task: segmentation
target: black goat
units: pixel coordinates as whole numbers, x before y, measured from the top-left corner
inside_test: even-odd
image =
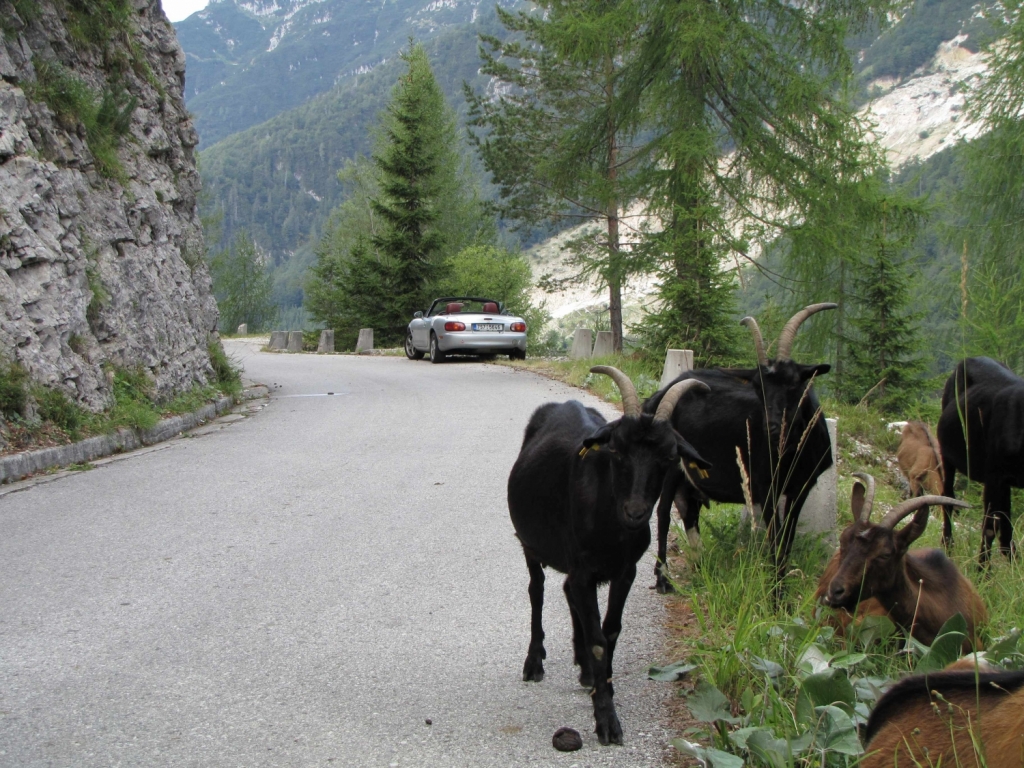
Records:
[[[1012,558],[1015,554],[1011,516],[1011,487],[1024,488],[1024,381],[1000,363],[984,356],[962,360],[947,381],[943,391],[942,410],[937,429],[944,474],[943,496],[953,497],[956,471],[983,485],[983,514],[980,562],[983,566],[989,560],[993,543],[998,531],[1001,552]],[[943,543],[948,547],[952,542],[951,508],[943,506]]]
[[[542,620],[545,566],[567,574],[563,587],[571,611],[575,663],[581,667],[579,683],[592,689],[597,736],[602,744],[622,742],[622,731],[613,705],[612,658],[621,627],[622,610],[636,573],[636,563],[650,544],[650,517],[667,471],[682,460],[704,469],[709,466],[673,428],[669,417],[676,400],[690,387],[708,388],[698,381],[682,382],[664,394],[665,407],[652,415],[642,414],[635,390],[627,376],[613,367],[597,366],[590,370],[612,376],[622,393],[624,416],[609,424],[598,412],[575,401],[541,406],[532,415],[508,482],[508,502],[511,518],[524,552],[530,576],[529,593],[532,607],[531,640],[523,671],[524,681],[542,681],[544,652]],[[608,608],[602,625],[597,597],[597,586],[610,581]]]
[[[679,466],[667,475],[658,510],[658,561],[656,565],[656,588],[663,593],[670,589],[664,571],[671,506],[674,500],[692,545],[699,543],[699,511],[710,500],[731,503],[752,503],[761,507],[780,579],[790,550],[797,522],[807,496],[818,476],[833,464],[830,438],[812,385],[815,378],[830,371],[829,364],[803,365],[790,360],[793,341],[801,323],[818,311],[837,307],[834,303],[810,305],[793,316],[780,334],[776,358],[769,362],[756,320],[747,316],[742,322],[752,330],[759,364],[754,369],[698,369],[684,373],[676,381],[699,380],[711,385],[708,397],[684,397],[675,407],[672,418],[675,428],[715,467],[710,473],[698,473]],[[647,412],[659,408],[664,392],[660,390],[643,405]],[[748,475],[750,499],[745,496],[746,481],[737,462],[740,457]]]

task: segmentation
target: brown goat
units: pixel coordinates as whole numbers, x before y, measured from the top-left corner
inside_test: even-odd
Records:
[[[1024,672],[945,671],[926,675],[916,675],[900,681],[881,698],[871,715],[865,733],[866,757],[858,764],[860,768],[880,768],[892,766],[986,766],[990,768],[1022,768],[1024,764]]]
[[[931,645],[943,624],[959,612],[967,621],[967,638],[964,642],[964,652],[975,649],[976,627],[987,621],[987,611],[975,588],[940,549],[921,549],[908,551],[909,545],[924,532],[928,519],[928,504],[947,504],[967,508],[966,503],[937,496],[924,496],[905,501],[889,512],[879,524],[869,522],[874,494],[874,480],[868,475],[857,473],[867,484],[868,490],[860,483],[855,483],[851,501],[854,520],[841,534],[839,550],[827,565],[815,594],[826,606],[859,614],[885,612],[892,620],[924,645]],[[913,520],[898,531],[895,525],[914,512]],[[838,619],[844,627],[850,620]]]
[[[912,497],[920,496],[924,490],[933,495],[941,495],[943,484],[941,456],[938,443],[928,425],[919,421],[910,421],[904,426],[896,456],[901,471],[908,481]]]

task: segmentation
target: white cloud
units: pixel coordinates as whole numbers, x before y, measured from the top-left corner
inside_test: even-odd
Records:
[[[177,22],[183,20],[194,13],[205,8],[209,0],[161,0],[162,7],[171,22]]]

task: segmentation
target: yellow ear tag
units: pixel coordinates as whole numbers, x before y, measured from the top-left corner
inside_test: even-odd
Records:
[[[578,454],[580,458],[585,458],[589,450],[588,446],[583,446]]]
[[[707,471],[701,468],[694,462],[690,462],[688,466],[692,469],[696,469],[701,479],[706,479],[709,475]]]

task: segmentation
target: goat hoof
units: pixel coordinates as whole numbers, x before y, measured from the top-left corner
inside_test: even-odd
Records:
[[[619,745],[623,744],[621,727],[614,710],[610,715],[598,720],[595,731],[598,737],[600,744],[604,745],[615,744]]]
[[[523,672],[523,681],[528,682],[541,682],[544,677],[544,670],[542,661],[538,658],[528,657],[524,665]]]
[[[582,687],[589,688],[594,688],[594,679],[592,671],[588,669],[581,669],[579,676],[579,683]]]

